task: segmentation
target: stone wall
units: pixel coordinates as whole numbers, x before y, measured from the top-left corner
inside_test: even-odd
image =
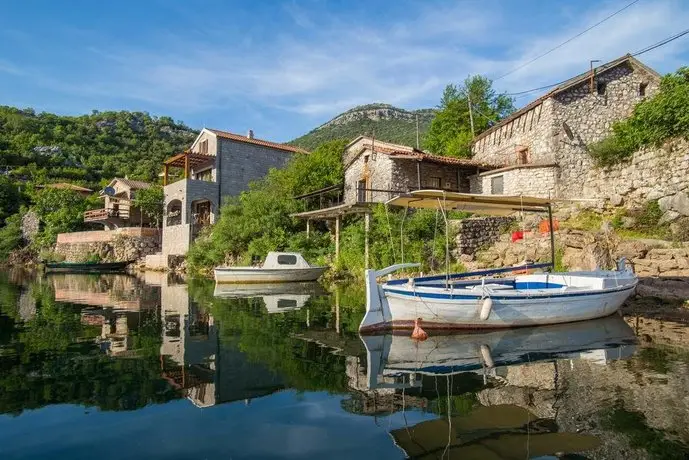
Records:
[[[95,255],[105,262],[140,260],[160,250],[160,238],[158,229],[144,228],[125,228],[111,231],[78,232],[63,234],[59,234],[54,250],[56,254],[64,257],[66,262],[82,262]]]
[[[502,176],[503,184],[503,195],[524,195],[548,198],[556,195],[559,168],[555,165],[518,165],[491,171],[483,173],[477,176],[473,176],[471,181],[472,193],[492,194],[492,179],[498,177]]]
[[[368,188],[380,190],[389,190],[391,186],[393,174],[393,161],[388,155],[382,154],[371,155],[364,153],[357,156],[345,153],[345,158],[350,158],[350,163],[345,163],[345,166],[350,165],[345,169],[344,200],[345,203],[353,203],[357,202],[357,181],[368,178]],[[384,202],[391,198],[391,194],[386,192],[368,192],[367,201]]]
[[[689,201],[686,196],[689,186],[689,141],[682,139],[667,142],[664,146],[645,149],[635,153],[628,162],[605,168],[592,168],[587,171],[583,184],[583,196],[603,200],[608,200],[615,206],[624,205],[629,207],[641,204],[649,200],[658,200],[664,211],[672,210],[682,215],[689,215]],[[686,200],[687,206],[682,202]]]
[[[473,255],[479,249],[490,245],[496,242],[500,237],[501,233],[514,219],[510,217],[500,217],[492,216],[490,217],[466,218],[456,223],[458,231],[456,238],[457,253]]]
[[[586,186],[589,174],[595,169],[587,147],[610,135],[614,122],[627,118],[639,102],[656,93],[659,87],[659,77],[639,66],[625,63],[595,75],[593,93],[588,79],[546,99],[540,103],[534,102],[532,107],[505,123],[489,130],[479,136],[472,148],[474,160],[506,166],[524,162],[534,164],[557,164],[560,168],[554,185],[548,191],[542,190],[542,196],[556,196],[562,198],[590,198],[591,189]],[[642,84],[646,84],[644,96],[639,92]],[[600,95],[597,86],[601,85]],[[473,184],[476,190],[479,184]],[[646,172],[651,177],[653,172]]]
[[[165,256],[170,255],[185,255],[189,248],[191,237],[191,224],[181,224],[179,225],[167,226],[163,227],[162,252]]]
[[[219,152],[218,165],[220,172],[218,183],[220,190],[221,203],[228,197],[237,195],[243,191],[247,190],[250,182],[263,178],[272,168],[283,168],[294,154],[293,153],[259,145],[222,138],[218,138],[218,148]]]
[[[603,139],[610,135],[614,122],[627,118],[632,114],[635,106],[646,98],[656,93],[659,87],[659,80],[657,76],[628,65],[620,65],[595,77],[593,94],[589,82],[585,82],[553,97],[553,130],[555,153],[554,161],[560,166],[559,189],[559,196],[565,198],[593,198],[586,194],[585,186],[587,176],[594,166],[587,146]],[[639,89],[642,82],[647,84],[645,96],[640,95]],[[604,94],[598,94],[597,84],[605,85]]]

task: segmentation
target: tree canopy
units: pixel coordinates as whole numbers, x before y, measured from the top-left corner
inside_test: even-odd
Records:
[[[447,85],[444,91],[435,117],[432,121],[424,142],[424,148],[436,154],[455,157],[471,157],[471,152],[470,146],[474,136],[484,131],[494,124],[514,111],[513,100],[507,96],[497,94],[492,85],[492,81],[479,75],[469,77],[459,86],[452,84]],[[472,122],[469,110],[470,105],[472,109],[474,132],[471,126]]]

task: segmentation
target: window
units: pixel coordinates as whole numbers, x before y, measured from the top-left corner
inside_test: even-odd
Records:
[[[367,202],[367,181],[365,180],[359,180],[357,183],[357,202]]]
[[[598,82],[597,85],[597,94],[600,95],[605,95],[606,93],[607,84],[604,82]]]
[[[284,255],[278,255],[277,260],[278,264],[281,265],[295,265],[297,262],[297,257],[294,255],[286,255],[282,254]]]
[[[504,176],[500,176],[492,177],[491,180],[491,194],[496,195],[500,195],[504,193]]]
[[[175,199],[170,202],[167,207],[166,218],[166,225],[169,226],[177,225],[181,224],[182,210],[182,204],[180,200]]]
[[[648,84],[647,82],[643,82],[639,84],[639,96],[641,97],[645,97],[646,95],[646,91]]]
[[[210,168],[203,171],[197,172],[196,175],[196,180],[199,180],[208,182],[212,182],[213,181],[212,172],[212,168],[211,170]]]
[[[441,178],[439,177],[429,177],[427,180],[427,186],[432,189],[441,189]]]
[[[529,148],[524,146],[522,146],[517,148],[517,164],[527,164],[528,160]]]
[[[200,142],[199,153],[204,154],[208,154],[208,140],[204,140]]]
[[[281,299],[283,298],[277,300],[277,307],[278,309],[289,308],[297,308],[298,305],[297,300],[291,299]]]

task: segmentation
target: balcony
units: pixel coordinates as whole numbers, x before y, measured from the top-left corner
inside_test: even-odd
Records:
[[[129,209],[116,210],[118,209],[98,209],[96,210],[90,210],[84,212],[84,222],[89,223],[101,223],[105,222],[109,220],[116,219],[129,220]]]

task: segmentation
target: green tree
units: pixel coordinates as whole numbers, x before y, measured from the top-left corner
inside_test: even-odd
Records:
[[[480,75],[475,75],[467,78],[461,86],[450,84],[445,88],[435,117],[432,121],[424,142],[424,148],[438,155],[458,157],[471,157],[470,146],[474,136],[484,131],[494,124],[514,111],[513,100],[505,95],[498,95],[492,86],[492,81]],[[471,127],[470,105],[472,109],[474,134]]]
[[[17,184],[5,176],[0,176],[0,226],[2,226],[7,218],[18,211],[21,204],[21,196]]]
[[[97,207],[99,203],[96,197],[85,198],[80,194],[71,190],[46,188],[35,193],[33,198],[34,202],[33,208],[43,223],[42,228],[35,240],[39,247],[51,246],[56,240],[58,234],[76,231],[84,229],[83,212],[90,208]]]
[[[154,185],[147,189],[138,190],[134,198],[134,205],[137,207],[158,226],[159,226],[163,216],[164,198],[164,192],[162,186]]]

